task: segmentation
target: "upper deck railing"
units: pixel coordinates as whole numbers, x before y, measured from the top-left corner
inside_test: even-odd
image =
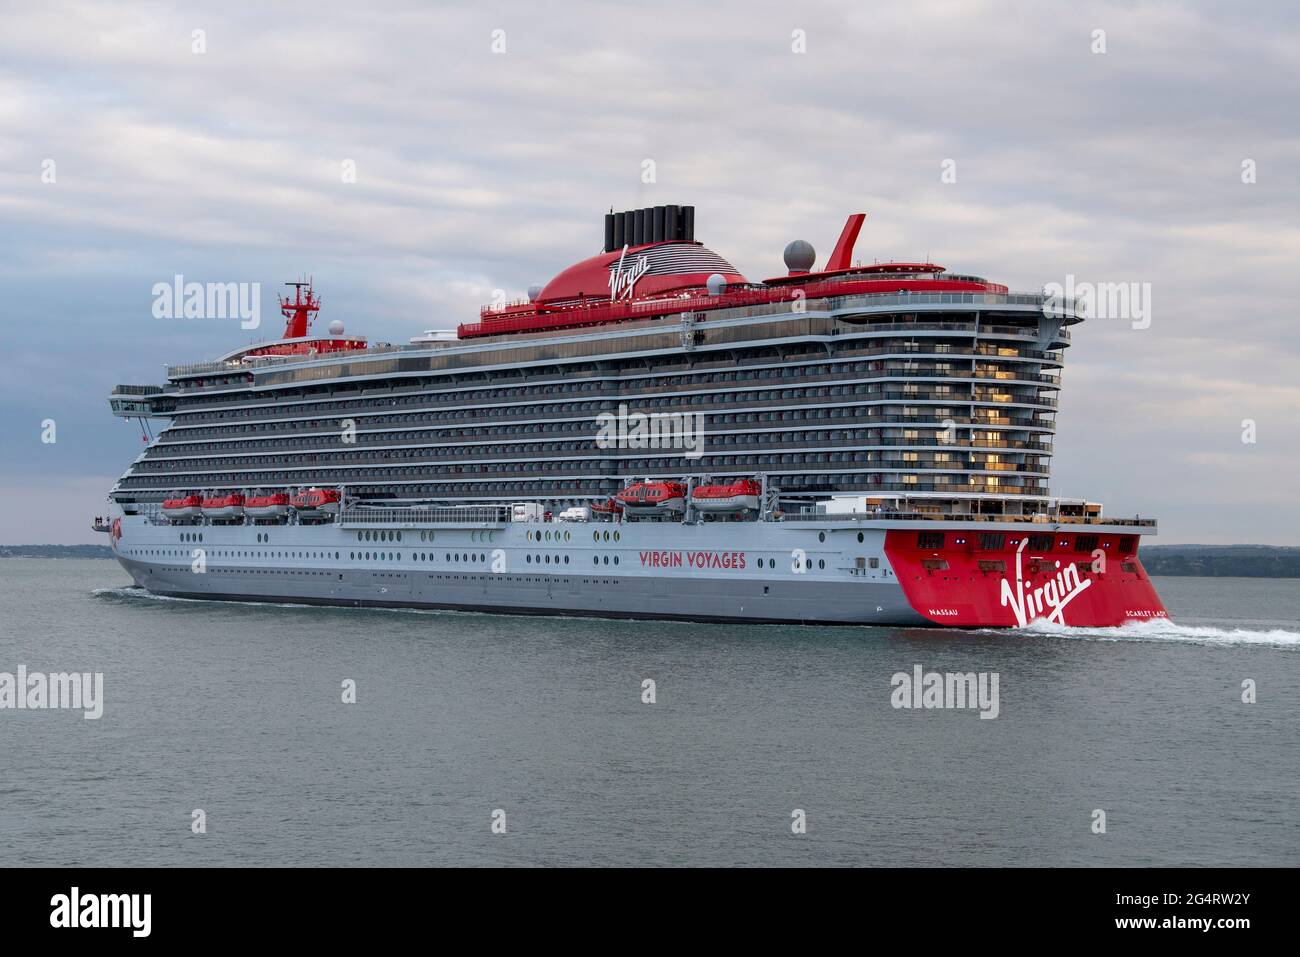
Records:
[[[577,306],[554,313],[564,319],[553,327],[531,328],[520,318],[505,317],[459,326],[461,336],[490,336],[513,333],[533,333],[522,342],[534,341],[533,335],[579,330],[583,327],[615,324],[630,320],[663,320],[687,313],[699,314],[698,322],[709,322],[783,315],[804,315],[793,311],[791,301],[772,302],[770,294],[763,296],[753,294],[754,304],[746,305],[744,301],[750,295],[738,293],[726,296],[726,305],[720,305],[717,297],[695,297],[677,300],[650,300],[658,310],[639,309],[644,303],[608,305],[597,315],[596,305]],[[858,306],[877,313],[898,306],[1027,306],[1041,308],[1047,299],[1040,294],[1006,293],[861,293],[817,298],[819,311],[836,311]],[[315,361],[414,353],[480,343],[449,342],[402,345],[375,342],[364,349],[332,351],[326,354],[269,355],[248,357],[234,361],[220,361],[167,366],[168,379],[218,373],[235,374],[244,371]],[[966,323],[917,323],[874,324],[871,330],[890,331],[895,329],[962,328]],[[1025,334],[1033,331],[1016,326],[982,326],[979,331],[991,334]],[[1066,318],[1078,317],[1077,303],[1068,299],[1061,305]],[[502,323],[485,332],[465,332],[490,321]],[[671,310],[666,312],[663,303],[671,303]],[[1069,339],[1064,329],[1059,336]]]
[[[725,293],[720,296],[701,295],[682,298],[652,299],[623,303],[603,301],[588,302],[526,315],[519,315],[485,306],[479,322],[459,325],[458,333],[462,339],[530,331],[557,331],[565,328],[619,323],[631,320],[663,318],[688,313],[705,313],[708,319],[731,319],[784,314],[799,314],[813,301],[823,304],[817,308],[834,311],[858,302],[869,302],[873,309],[902,305],[1002,305],[1043,307],[1047,297],[1039,294],[975,292],[882,292],[835,293],[836,283],[818,283],[800,287],[803,297],[774,299],[774,289],[749,290]],[[1060,308],[1064,318],[1079,319],[1077,300],[1061,300]]]
[[[1156,527],[1157,522],[1153,519],[1063,515],[1040,513],[1026,515],[926,512],[907,512],[884,509],[877,512],[828,513],[812,506],[792,511],[787,510],[782,513],[782,519],[788,521],[830,522],[925,521],[967,523],[1008,523],[1042,525],[1068,524],[1149,528]]]

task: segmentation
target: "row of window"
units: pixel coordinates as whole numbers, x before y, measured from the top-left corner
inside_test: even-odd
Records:
[[[600,469],[607,463],[616,462],[626,468],[650,467],[628,457],[637,453],[624,449],[599,449],[588,443],[577,449],[568,448],[572,443],[564,443],[565,447],[514,460],[468,455],[458,450],[400,449],[380,453],[338,452],[287,455],[221,456],[144,461],[133,466],[132,474],[166,473],[171,474],[210,469],[225,470],[242,467],[309,465],[336,468],[345,463],[387,469],[399,462],[410,461],[428,468],[427,474],[437,474],[437,467],[444,472],[479,471],[519,472]],[[896,446],[876,447],[857,433],[840,432],[831,434],[853,437],[825,440],[839,443],[862,442],[857,451],[837,451],[818,461],[850,461],[880,463],[878,467],[899,467],[899,463],[950,463],[952,467],[965,468],[983,462],[1001,462],[999,454],[983,454],[962,448],[957,451],[904,450]],[[803,455],[816,454],[816,444],[802,446],[785,434],[773,433],[758,440],[733,444],[753,446],[776,445],[798,449]],[[707,458],[711,464],[731,464],[718,456],[730,442],[706,443],[698,448],[714,452]],[[671,439],[662,441],[661,458],[693,457],[687,449],[670,448]],[[595,460],[560,457],[562,451],[579,451],[601,457]],[[451,463],[437,460],[448,455],[466,461]],[[733,452],[755,451],[737,448]]]
[[[893,438],[923,427],[971,426],[982,428],[997,425],[1012,425],[1018,430],[1053,429],[1052,419],[1032,414],[1009,417],[1005,408],[976,408],[973,416],[954,408],[938,406],[904,406],[899,413],[883,415],[877,405],[850,405],[703,416],[699,424],[716,438],[737,432],[724,426],[780,425],[783,430],[815,431],[822,420],[842,419],[844,428],[858,423],[872,427],[867,431]],[[569,437],[576,439],[596,435],[600,428],[588,418],[568,421],[539,423],[515,426],[438,428],[407,430],[358,431],[353,437],[359,445],[383,446],[408,442],[431,446],[449,442],[464,447],[468,440],[489,440],[478,444],[497,444],[489,441],[498,436],[508,436],[516,442],[529,436],[550,443]],[[337,446],[346,434],[340,427],[298,435],[258,432],[256,437],[244,437],[239,429],[205,431],[225,436],[221,441],[194,441],[189,434],[166,429],[144,454],[153,459],[204,451],[225,452],[252,449],[284,450],[291,447]],[[900,423],[910,427],[901,429],[880,428],[883,423]]]
[[[1049,553],[1055,548],[1067,549],[1071,547],[1071,539],[1046,533],[1035,533],[1026,536],[1025,548],[1032,553]],[[1016,545],[1020,539],[1008,539],[1004,533],[979,533],[976,541],[980,551],[1002,551],[1008,544]],[[924,550],[940,550],[944,548],[946,536],[943,532],[922,531],[917,533],[917,548]],[[1073,551],[1090,554],[1098,548],[1100,536],[1091,534],[1081,534],[1073,536]],[[1118,543],[1118,550],[1122,553],[1131,553],[1136,549],[1137,536],[1121,536]],[[965,536],[956,536],[953,544],[964,545],[966,541]],[[1109,548],[1111,543],[1108,539],[1101,547]]]
[[[543,402],[528,406],[456,407],[424,413],[421,417],[426,423],[515,417],[533,419],[569,414],[585,413],[592,418],[602,413],[616,412],[618,404],[633,406],[640,410],[695,411],[701,406],[774,403],[850,397],[871,397],[884,400],[917,399],[964,402],[1016,402],[1052,406],[1056,400],[1041,394],[1045,386],[1006,385],[993,389],[962,382],[956,390],[952,385],[900,382],[887,389],[888,383],[862,383],[827,386],[805,386],[778,390],[716,391],[655,397],[635,397],[579,402]],[[244,406],[223,415],[221,421],[254,419],[258,417],[254,408]],[[373,401],[359,410],[367,420],[377,418],[379,402]],[[184,410],[178,410],[177,428],[188,429],[200,424],[190,417],[179,419]]]
[[[310,452],[286,454],[283,449],[250,455],[215,455],[209,456],[155,455],[147,457],[134,467],[138,471],[163,471],[207,466],[232,467],[261,464],[272,458],[279,464],[313,463],[323,461],[381,463],[385,461],[408,459],[435,461],[441,458],[495,460],[497,456],[557,456],[563,452],[581,451],[589,455],[597,452],[594,434],[583,441],[559,441],[497,446],[419,446],[348,450],[346,445],[340,448],[338,436],[331,448],[318,447]],[[888,451],[907,447],[907,440],[880,441],[878,429],[811,429],[792,432],[784,429],[754,433],[743,432],[701,436],[701,447],[719,452],[730,446],[762,447],[768,445],[798,446],[825,443],[860,443],[864,448]],[[944,439],[951,434],[941,430],[927,431],[927,438],[920,438],[920,430],[911,430],[916,436],[912,441],[919,446],[931,445],[964,448]],[[975,449],[984,441],[991,447],[1017,448],[1026,444],[1011,439],[969,439]],[[948,455],[952,452],[897,452],[897,454]],[[616,456],[628,454],[624,449],[612,448],[607,453]],[[229,446],[219,447],[219,451],[232,452]]]
[[[1007,346],[972,349],[967,345],[940,343],[922,344],[903,340],[883,344],[863,347],[861,343],[846,342],[834,344],[833,349],[843,355],[871,355],[883,357],[872,361],[841,361],[797,363],[792,355],[768,358],[774,365],[699,371],[686,374],[645,375],[647,364],[652,367],[669,367],[679,364],[675,358],[638,360],[628,363],[607,363],[603,380],[577,379],[573,368],[561,368],[549,373],[553,378],[539,381],[535,369],[529,382],[520,382],[520,372],[483,373],[482,378],[491,382],[491,388],[475,387],[473,382],[449,377],[394,381],[398,388],[411,389],[413,393],[394,396],[387,393],[377,393],[393,403],[435,402],[455,404],[535,396],[613,393],[619,395],[640,391],[673,389],[779,379],[811,379],[834,375],[860,375],[886,371],[904,371],[925,376],[928,366],[939,372],[946,371],[950,364],[907,361],[901,364],[882,358],[887,355],[903,353],[992,357],[1005,360],[1028,359],[1049,364],[1060,364],[1060,355]],[[199,410],[231,403],[228,396],[191,397],[185,404]],[[375,397],[374,393],[368,396],[338,400],[350,408],[361,409]],[[340,407],[333,401],[297,403],[305,411]],[[1002,366],[986,363],[984,368],[992,372],[1015,372],[1017,365]],[[820,358],[825,354],[819,345],[807,357]],[[381,383],[365,382],[365,389],[385,388]],[[246,381],[241,377],[226,384],[238,386]],[[332,388],[329,392],[352,391],[343,386]],[[630,379],[618,372],[632,372]]]

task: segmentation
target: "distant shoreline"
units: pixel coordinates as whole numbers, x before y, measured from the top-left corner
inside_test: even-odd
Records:
[[[1148,573],[1153,576],[1276,578],[1300,578],[1300,546],[1224,545],[1161,545],[1141,546],[1140,557]],[[0,545],[0,558],[89,559],[113,559],[113,554],[108,545]]]

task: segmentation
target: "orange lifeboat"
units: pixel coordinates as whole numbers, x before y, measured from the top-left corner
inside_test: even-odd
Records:
[[[289,496],[284,493],[275,493],[268,495],[256,496],[248,498],[244,507],[244,512],[247,516],[257,519],[278,518],[286,516],[289,510]]]
[[[162,504],[162,514],[170,519],[182,519],[197,518],[201,513],[203,501],[200,495],[195,494],[164,500]]]
[[[340,495],[337,489],[331,489],[311,488],[294,495],[290,503],[294,509],[302,513],[317,514],[333,513],[338,511],[340,504]]]
[[[702,511],[733,512],[759,509],[762,488],[757,481],[746,479],[723,485],[704,485],[695,487],[692,492],[692,503]]]
[[[241,493],[232,493],[227,495],[210,497],[202,500],[202,512],[204,516],[213,519],[232,519],[242,517],[243,513],[245,498]]]
[[[655,482],[640,482],[632,484],[613,497],[629,515],[650,515],[683,512],[685,508],[686,488],[684,484],[678,482],[659,481]]]

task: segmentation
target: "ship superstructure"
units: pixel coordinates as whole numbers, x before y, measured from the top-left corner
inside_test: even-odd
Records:
[[[431,333],[398,348],[347,336],[335,321],[328,336],[310,336],[309,322],[319,305],[309,284],[282,303],[288,323],[283,339],[233,352],[213,362],[170,368],[164,386],[119,386],[111,399],[116,414],[168,422],[113,490],[115,549],[141,585],[165,593],[516,611],[730,619],[1000,625],[1051,617],[1072,624],[1107,624],[1165,614],[1136,557],[1139,535],[1155,532],[1151,520],[1104,518],[1098,504],[1051,497],[1048,484],[1063,355],[1081,315],[1072,301],[1055,302],[926,262],[855,263],[853,252],[865,215],[851,215],[823,270],[807,242],[786,246],[786,274],[755,283],[694,238],[694,208],[664,206],[605,215],[603,251],[564,270],[520,301],[494,303],[452,335]],[[196,548],[204,553],[203,577],[187,570]],[[189,503],[171,517],[166,502]]]

